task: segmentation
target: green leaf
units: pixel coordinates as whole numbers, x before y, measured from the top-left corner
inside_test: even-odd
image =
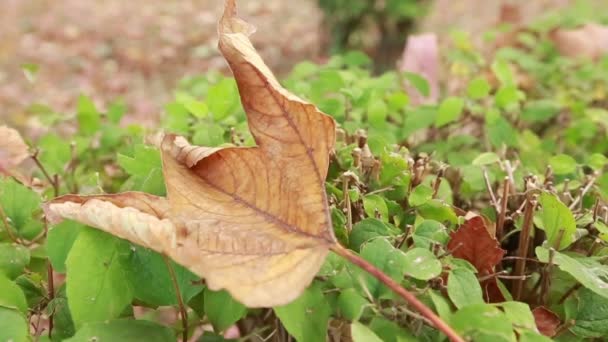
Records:
[[[374,127],[382,127],[386,125],[386,120],[388,113],[388,108],[384,100],[378,97],[374,97],[368,102],[367,114],[369,123]]]
[[[495,101],[498,107],[505,109],[507,109],[512,106],[517,104],[519,101],[519,92],[516,86],[502,86],[497,90],[495,97]]]
[[[47,314],[53,313],[54,320],[53,339],[63,340],[74,335],[75,333],[75,328],[72,320],[67,301],[65,297],[65,286],[61,287],[60,291],[56,292],[56,296],[49,304],[47,308]]]
[[[228,292],[224,290],[218,291],[212,291],[205,287],[204,294],[204,307],[207,317],[213,326],[215,331],[224,331],[241,318],[246,315],[247,311],[245,306],[232,298]]]
[[[77,118],[79,126],[79,130],[81,134],[86,135],[91,135],[98,131],[101,126],[101,121],[100,114],[97,110],[92,100],[84,95],[80,95],[78,99],[77,110]]]
[[[498,304],[502,309],[506,316],[513,325],[517,328],[532,330],[536,330],[536,326],[535,319],[530,309],[529,305],[525,303],[519,302],[509,301],[511,302],[503,302]]]
[[[459,268],[452,270],[449,274],[447,288],[448,295],[457,308],[462,308],[474,304],[483,303],[482,289],[476,276],[472,271],[464,268]]]
[[[325,341],[331,310],[329,305],[323,294],[321,285],[315,282],[298,298],[294,301],[287,305],[274,308],[275,313],[285,327],[287,331],[299,341]]]
[[[51,133],[44,136],[39,140],[37,145],[40,149],[40,161],[51,175],[62,173],[65,165],[69,162],[71,158],[70,141],[66,141],[66,138],[61,138],[55,134]]]
[[[555,341],[551,339],[534,331],[524,330],[526,331],[522,331],[518,332],[519,336],[519,342],[548,342]]]
[[[449,237],[447,232],[447,228],[439,222],[434,220],[424,220],[416,226],[415,230],[412,237],[414,242],[415,246],[420,248],[429,249],[432,243],[438,243],[443,245],[448,242]]]
[[[422,205],[426,203],[432,199],[433,192],[432,188],[424,184],[420,184],[413,189],[409,196],[408,201],[411,206],[417,207]]]
[[[363,198],[363,204],[365,212],[368,217],[375,218],[376,216],[376,211],[380,216],[383,222],[388,222],[389,217],[388,216],[388,208],[384,198],[378,195],[368,195]]]
[[[351,335],[354,342],[383,342],[373,331],[364,325],[358,322],[351,322]]]
[[[467,306],[462,308],[455,313],[450,320],[452,327],[470,341],[481,342],[495,342],[493,341],[516,342],[511,323],[507,318],[504,313],[494,306],[484,303],[480,303]]]
[[[530,101],[526,102],[525,107],[521,115],[522,120],[532,123],[537,122],[544,122],[554,117],[559,113],[560,109],[559,104],[554,101],[550,100],[538,100],[536,101]]]
[[[108,119],[113,123],[118,124],[125,113],[127,109],[127,105],[122,102],[117,102],[119,101],[111,103],[108,109],[107,114]]]
[[[188,99],[185,101],[180,102],[184,105],[184,106],[191,114],[200,119],[200,118],[204,118],[208,115],[209,110],[206,104],[203,102],[192,99]]]
[[[20,245],[8,243],[0,243],[0,274],[3,274],[10,279],[15,279],[21,274],[22,274],[25,268],[30,262],[30,250]]]
[[[585,287],[607,299],[608,297],[608,266],[603,265],[591,258],[570,256],[559,252],[554,252],[554,256],[553,260],[554,264],[558,265],[559,269],[569,274],[573,277]],[[548,262],[549,256],[549,251],[545,248],[539,246],[536,249],[536,254],[541,262]]]
[[[98,322],[86,324],[71,338],[64,341],[68,342],[94,341],[99,342],[111,342],[115,341],[126,342],[137,342],[141,341],[152,342],[174,342],[176,339],[172,330],[169,328],[150,321],[142,320],[125,320],[114,320],[106,322]]]
[[[401,250],[397,249],[384,238],[377,238],[365,244],[362,249],[361,253],[361,257],[368,261],[394,280],[399,281],[404,277],[404,254]],[[369,293],[375,298],[382,298],[392,296],[392,292],[377,279],[357,267],[348,265],[352,267],[352,273],[355,279],[355,284],[365,293]]]
[[[605,167],[604,166],[608,164],[608,158],[605,156],[599,153],[595,153],[588,157],[589,158],[587,162],[588,165],[595,170],[601,170]]]
[[[472,164],[478,166],[482,166],[491,164],[496,163],[500,161],[500,157],[496,154],[492,152],[486,152],[477,156],[472,162]]]
[[[467,88],[467,93],[469,97],[476,100],[486,98],[489,94],[491,88],[489,84],[486,79],[482,77],[478,77],[470,81]]]
[[[406,330],[395,323],[380,316],[375,316],[372,320],[369,327],[382,341],[387,342],[416,342],[420,340],[410,334]]]
[[[61,273],[65,273],[66,269],[65,262],[69,252],[72,248],[73,244],[81,230],[83,229],[83,225],[80,224],[73,221],[66,220],[56,225],[49,230],[47,237],[46,249],[49,260],[50,260],[55,271]]]
[[[132,178],[135,184],[131,190],[137,190],[159,195],[164,195],[166,191],[164,181],[162,174],[160,154],[159,150],[142,144],[138,144],[133,147],[133,155],[129,156],[121,154],[117,154],[117,162]]]
[[[152,306],[158,306],[177,305],[178,303],[173,283],[167,266],[161,255],[151,250],[138,246],[133,246],[129,255],[124,259],[124,266],[133,289],[133,297]],[[184,302],[188,302],[191,298],[203,289],[202,285],[194,285],[193,282],[201,279],[182,266],[181,266],[170,260],[170,263],[174,271],[179,289]]]
[[[422,76],[414,73],[408,72],[404,72],[404,76],[419,93],[425,97],[428,97],[430,93],[430,87],[428,81]]]
[[[418,213],[424,218],[433,220],[441,222],[447,222],[455,224],[457,223],[458,219],[452,208],[448,205],[437,199],[433,199],[424,204],[417,208]]]
[[[577,166],[578,165],[575,159],[570,156],[564,154],[560,154],[550,158],[549,161],[554,173],[558,175],[570,174],[576,172]]]
[[[349,244],[351,248],[356,251],[360,250],[362,244],[374,238],[381,236],[395,236],[401,232],[398,229],[391,225],[374,218],[367,218],[361,221],[360,221],[354,225],[349,238]]]
[[[594,292],[588,289],[581,289],[578,293],[578,311],[575,318],[575,325],[569,329],[578,336],[589,338],[599,338],[608,336],[608,298],[601,296]]]
[[[38,235],[43,229],[43,225],[38,219],[35,214],[40,212],[41,202],[39,195],[30,189],[18,183],[11,178],[0,178],[0,203],[12,227],[17,230],[16,235],[21,236],[27,239],[32,239]]]
[[[24,316],[16,310],[0,306],[0,341],[25,342],[31,341],[29,334],[28,322]]]
[[[36,81],[36,77],[40,67],[36,64],[32,63],[25,63],[21,65],[22,72],[23,71],[26,78],[29,82],[33,83]]]
[[[77,327],[89,322],[103,321],[118,318],[127,305],[132,301],[132,289],[121,259],[128,253],[129,247],[127,243],[106,233],[92,229],[84,229],[74,243],[66,261],[67,275],[67,297],[74,322]]]
[[[560,230],[564,230],[559,245],[559,251],[567,247],[575,240],[576,226],[576,222],[572,213],[565,204],[564,204],[555,196],[544,191],[541,195],[539,202],[541,204],[542,208],[540,212],[542,223],[542,228],[545,232],[549,246],[556,246],[560,237]]]
[[[516,78],[508,62],[502,59],[498,59],[492,63],[491,68],[494,74],[503,86],[511,86],[516,85]]]
[[[364,67],[368,66],[373,63],[372,62],[371,58],[367,55],[364,53],[360,51],[350,51],[343,55],[343,60],[345,64],[345,65],[353,67]]]
[[[223,127],[216,124],[212,124],[206,123],[195,127],[195,132],[192,138],[192,143],[197,145],[206,146],[218,146],[224,143],[224,135],[225,131]]]
[[[462,113],[464,105],[464,99],[457,97],[448,97],[444,100],[443,100],[438,109],[438,113],[435,119],[435,124],[437,127],[441,127],[452,122],[457,121],[460,117]]]
[[[406,275],[422,280],[428,280],[436,277],[440,275],[442,270],[442,265],[435,255],[428,250],[420,248],[414,248],[407,251],[404,256],[402,262]]]
[[[364,311],[365,307],[369,305],[368,301],[364,298],[354,289],[350,288],[342,291],[338,297],[337,305],[340,313],[342,317],[346,319],[351,321],[355,321],[359,319]]]
[[[27,315],[28,313],[28,307],[25,296],[23,292],[19,286],[14,282],[6,277],[0,273],[0,307],[5,307],[18,309],[22,314]]]
[[[220,121],[227,117],[235,109],[238,104],[238,94],[235,81],[231,78],[225,78],[209,88],[206,99],[207,105],[215,120]]]

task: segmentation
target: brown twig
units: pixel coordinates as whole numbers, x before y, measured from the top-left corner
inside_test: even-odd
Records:
[[[461,337],[447,324],[422,302],[417,299],[415,295],[405,289],[398,283],[367,261],[349,250],[338,244],[335,244],[330,248],[336,253],[352,263],[356,265],[383,283],[402,298],[436,326],[436,328],[442,332],[453,342],[464,342],[465,340]]]
[[[183,300],[174,270],[167,256],[163,255],[163,259],[169,271],[170,276],[172,281],[178,303],[182,324],[183,331],[182,334],[182,342],[188,342],[188,318],[186,309]]]
[[[585,186],[578,195],[569,206],[569,209],[573,210],[576,206],[588,192],[594,184],[598,176],[594,175],[593,174]]]
[[[57,197],[59,196],[59,183],[58,178],[56,175],[52,178],[43,165],[38,158],[39,151],[37,148],[31,155],[30,157],[41,171],[48,182],[52,185],[54,192],[54,196]]]
[[[510,186],[509,178],[505,176],[503,183],[503,191],[502,193],[500,211],[496,214],[498,214],[498,218],[496,228],[496,238],[499,242],[502,239],[504,230],[504,224],[506,216],[506,213],[508,205],[508,198]]]
[[[54,275],[53,268],[50,262],[51,261],[47,261],[48,292],[49,298],[49,303],[54,300],[55,293],[54,284]],[[50,313],[52,314],[49,314],[48,325],[49,332],[48,335],[50,339],[52,337],[52,333],[54,326],[54,313]]]
[[[343,179],[343,194],[345,205],[346,212],[347,216],[347,231],[349,234],[352,230],[353,225],[352,214],[352,210],[349,192],[350,177],[344,174]]]
[[[514,276],[521,276],[525,273],[526,261],[528,251],[530,236],[530,232],[532,227],[533,213],[536,206],[536,200],[532,199],[527,201],[525,208],[523,225],[520,234],[518,256],[522,259],[517,259],[514,272],[513,273]],[[518,300],[522,297],[523,279],[516,279],[513,283],[513,299]]]
[[[485,183],[487,189],[491,199],[491,203],[497,212],[500,211],[496,197],[492,188],[492,184],[491,184],[487,170],[484,166],[483,171],[483,175]]]

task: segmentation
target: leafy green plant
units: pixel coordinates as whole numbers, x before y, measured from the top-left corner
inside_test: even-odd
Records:
[[[325,184],[335,236],[348,251],[376,267],[393,281],[407,289],[462,336],[475,341],[581,341],[605,338],[606,333],[608,210],[608,128],[606,59],[597,62],[569,60],[558,54],[544,28],[519,37],[526,44],[502,48],[488,61],[458,34],[449,58],[455,78],[462,79],[462,90],[433,105],[413,106],[402,86],[405,75],[392,71],[373,77],[368,56],[357,53],[335,56],[323,65],[301,62],[282,82],[287,89],[315,104],[338,122],[337,140]],[[301,341],[345,340],[364,341],[416,341],[445,340],[444,336],[409,304],[368,273],[330,252],[311,285],[295,301],[274,308],[248,309],[227,292],[210,290],[194,273],[152,251],[72,221],[48,227],[41,208],[42,203],[60,194],[77,193],[83,195],[135,190],[163,197],[166,193],[159,150],[145,145],[145,128],[119,125],[126,108],[118,102],[101,111],[85,96],[80,97],[74,115],[54,115],[52,110],[38,112],[51,129],[28,145],[10,144],[13,153],[0,141],[0,156],[8,156],[0,162],[0,243],[0,340],[26,341],[31,339],[83,341],[95,338],[122,341],[150,340],[173,341],[184,334],[205,341],[231,339],[227,332],[237,326],[241,340],[271,339],[282,341],[292,336]],[[221,147],[254,145],[234,80],[214,72],[182,80],[164,111],[161,128],[181,134],[195,144]],[[67,139],[58,129],[68,124],[79,128]],[[162,318],[167,307],[184,320]],[[429,86],[420,81],[416,85],[422,93]],[[535,81],[521,84],[523,75]],[[213,328],[202,334],[201,326]]]

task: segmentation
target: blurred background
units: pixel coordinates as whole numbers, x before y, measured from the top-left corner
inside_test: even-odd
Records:
[[[185,76],[203,73],[211,69],[226,70],[226,65],[216,49],[216,21],[222,8],[223,0],[129,0],[84,1],[80,0],[0,0],[0,121],[19,126],[24,125],[29,113],[44,111],[73,111],[79,94],[89,95],[102,109],[111,100],[120,99],[128,108],[129,117],[140,122],[153,123],[179,80]],[[585,7],[588,14],[607,12],[607,0],[500,0],[304,0],[300,1],[262,0],[240,1],[240,14],[258,27],[253,42],[272,69],[281,74],[288,72],[295,63],[304,60],[322,62],[333,54],[353,50],[361,50],[373,57],[375,72],[395,68],[402,54],[408,35],[417,32],[437,32],[440,47],[445,47],[449,33],[455,31],[468,33],[476,45],[483,42],[483,34],[505,22],[527,23],[570,6]],[[570,25],[576,25],[576,17]]]

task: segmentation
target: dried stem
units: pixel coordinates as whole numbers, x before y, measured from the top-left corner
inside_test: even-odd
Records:
[[[44,176],[47,180],[52,186],[54,191],[54,196],[57,197],[59,196],[59,183],[58,178],[57,176],[51,177],[44,166],[43,165],[38,158],[39,150],[36,150],[31,156],[31,158],[37,166],[40,169]]]
[[[542,275],[541,284],[540,299],[541,305],[547,305],[547,298],[549,290],[551,284],[551,280],[550,275],[552,270],[555,253],[555,249],[550,247],[549,252],[549,261],[547,265],[543,268]]]
[[[53,268],[49,260],[47,263],[48,290],[49,302],[53,301],[55,295],[54,284],[54,275]],[[48,334],[49,338],[52,337],[52,333],[54,325],[54,315],[52,312],[50,315],[49,313],[48,326],[49,332]]]
[[[508,198],[510,186],[509,185],[510,183],[508,177],[505,177],[503,184],[503,191],[502,193],[500,210],[498,213],[498,218],[496,228],[496,238],[499,242],[502,239],[504,230],[504,225],[508,203]]]
[[[343,192],[344,200],[346,208],[347,220],[347,231],[349,234],[352,230],[353,225],[352,214],[352,210],[349,192],[350,177],[349,177],[345,175],[343,178]]]
[[[492,187],[487,170],[484,166],[483,171],[483,175],[488,192],[490,196],[492,205],[493,205],[497,212],[500,211],[496,197],[493,191]]]
[[[536,206],[536,199],[528,200],[525,207],[524,218],[522,229],[520,233],[518,255],[521,259],[517,259],[513,275],[519,277],[523,276],[525,269],[530,237],[530,232],[532,227],[533,213]],[[513,283],[513,296],[515,300],[519,300],[522,295],[523,283],[523,279],[515,279]]]
[[[174,270],[167,256],[163,255],[163,259],[169,271],[170,276],[172,281],[178,303],[182,324],[183,331],[182,334],[182,342],[188,342],[188,318],[187,313],[180,290]]]
[[[569,206],[569,209],[573,210],[576,206],[588,192],[594,184],[598,176],[594,175],[589,179],[589,180],[578,196],[577,196]]]
[[[465,340],[461,337],[447,324],[429,308],[415,297],[412,293],[403,288],[402,286],[370,263],[339,244],[335,244],[330,248],[336,253],[362,269],[383,283],[402,298],[430,321],[453,342],[464,342]]]

